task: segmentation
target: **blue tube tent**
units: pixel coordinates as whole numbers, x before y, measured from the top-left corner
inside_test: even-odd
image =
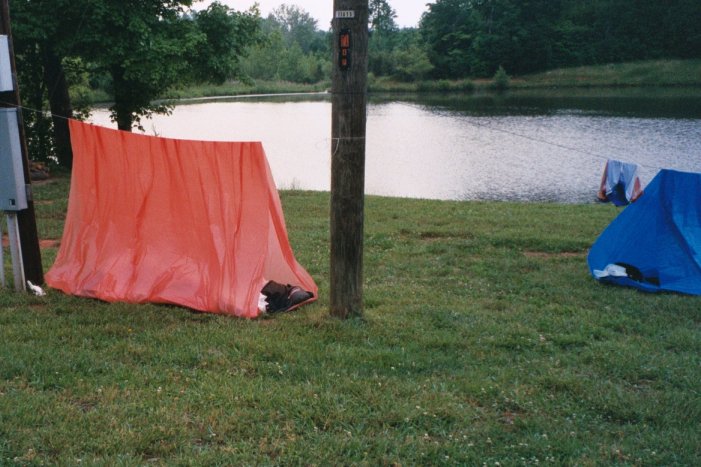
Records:
[[[649,292],[672,291],[701,296],[701,174],[666,170],[661,170],[645,189],[644,194],[634,203],[626,207],[602,233],[591,248],[588,258],[589,271],[598,280],[619,285],[630,286]]]

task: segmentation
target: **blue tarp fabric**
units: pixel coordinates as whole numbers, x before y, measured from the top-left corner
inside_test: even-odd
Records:
[[[701,295],[701,174],[666,170],[661,170],[645,189],[645,194],[634,203],[626,207],[602,233],[591,248],[588,258],[590,271],[594,277],[602,281],[632,287],[651,292],[670,291],[696,295]]]
[[[605,166],[598,195],[600,201],[611,202],[617,206],[624,206],[636,200],[642,193],[641,183],[638,174],[639,166],[636,164],[623,162],[615,160],[608,160]]]

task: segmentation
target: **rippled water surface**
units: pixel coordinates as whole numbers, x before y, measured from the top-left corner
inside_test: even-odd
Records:
[[[502,96],[409,96],[372,99],[368,109],[365,193],[390,196],[461,200],[480,199],[573,202],[590,202],[594,200],[606,158],[640,163],[643,182],[647,184],[660,168],[701,172],[701,95],[700,91],[655,93],[649,90],[633,92],[593,92],[577,95],[565,93],[542,95],[517,94]],[[262,141],[278,187],[317,190],[330,190],[331,104],[326,97],[301,99],[245,99],[178,105],[170,116],[159,116],[144,122],[145,132],[166,137],[203,140]],[[106,111],[95,111],[92,122],[112,126]]]

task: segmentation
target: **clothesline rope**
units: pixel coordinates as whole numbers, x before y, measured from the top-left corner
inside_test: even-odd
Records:
[[[606,161],[612,159],[612,157],[573,147],[549,141],[541,138],[537,138],[503,129],[493,127],[480,123],[470,122],[466,122],[473,126],[486,128],[492,131],[499,132],[526,139],[532,141],[556,147],[574,152],[576,152],[587,155],[594,158]],[[660,170],[661,167],[652,166],[640,163],[636,164],[640,166],[655,170]]]
[[[526,139],[531,141],[556,147],[574,152],[576,152],[587,155],[591,157],[605,161],[612,159],[612,157],[577,148],[550,141],[540,138],[530,136],[500,128],[496,128],[486,124],[468,120],[465,122],[471,126],[485,128],[492,131],[499,132]],[[661,170],[662,167],[646,165],[647,164],[637,163],[639,166],[654,170]],[[414,105],[407,103],[402,104],[411,107],[415,107]]]

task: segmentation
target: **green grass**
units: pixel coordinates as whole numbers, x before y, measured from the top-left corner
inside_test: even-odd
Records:
[[[220,85],[210,84],[203,84],[174,89],[170,90],[166,95],[162,96],[159,102],[165,102],[186,99],[201,99],[213,97],[239,96],[265,94],[304,93],[313,93],[326,91],[330,89],[330,81],[324,81],[310,84],[281,81],[256,81],[249,83],[237,82],[228,82]],[[94,104],[106,104],[112,102],[113,97],[101,90],[94,90],[86,98],[87,102]]]
[[[701,60],[660,60],[612,64],[561,69],[525,76],[511,82],[511,86],[520,88],[539,87],[591,87],[610,86],[614,87],[627,86],[701,86]]]
[[[618,211],[613,206],[426,201],[367,197],[366,206],[364,320],[339,321],[328,315],[328,193],[286,191],[281,194],[291,240],[297,256],[321,286],[320,300],[295,312],[252,321],[187,311],[173,306],[110,304],[49,292],[45,298],[0,291],[0,465],[478,465],[700,465],[701,449],[698,439],[701,416],[701,298],[670,294],[653,295],[599,284],[587,274],[586,250]],[[36,187],[38,224],[43,238],[57,237],[69,180],[61,178]],[[43,250],[45,266],[51,265],[56,249]]]
[[[330,82],[324,81],[313,84],[295,83],[283,81],[256,81],[248,84],[240,82],[236,82],[226,83],[222,85],[199,85],[172,91],[167,98],[172,99],[195,98],[265,94],[298,93],[321,92],[330,89]]]
[[[508,83],[503,89],[526,89],[561,88],[565,89],[580,88],[662,87],[701,87],[701,60],[659,60],[621,63],[558,69],[530,75],[509,77]],[[408,83],[395,82],[387,78],[373,78],[369,80],[369,92],[493,92],[497,86],[494,79],[452,80],[427,81]]]
[[[472,80],[467,79],[461,80],[432,80],[412,82],[397,82],[384,77],[382,78],[371,78],[368,83],[368,89],[370,93],[385,93],[390,92],[417,93],[453,93],[457,92],[468,93],[475,91],[476,87]]]

